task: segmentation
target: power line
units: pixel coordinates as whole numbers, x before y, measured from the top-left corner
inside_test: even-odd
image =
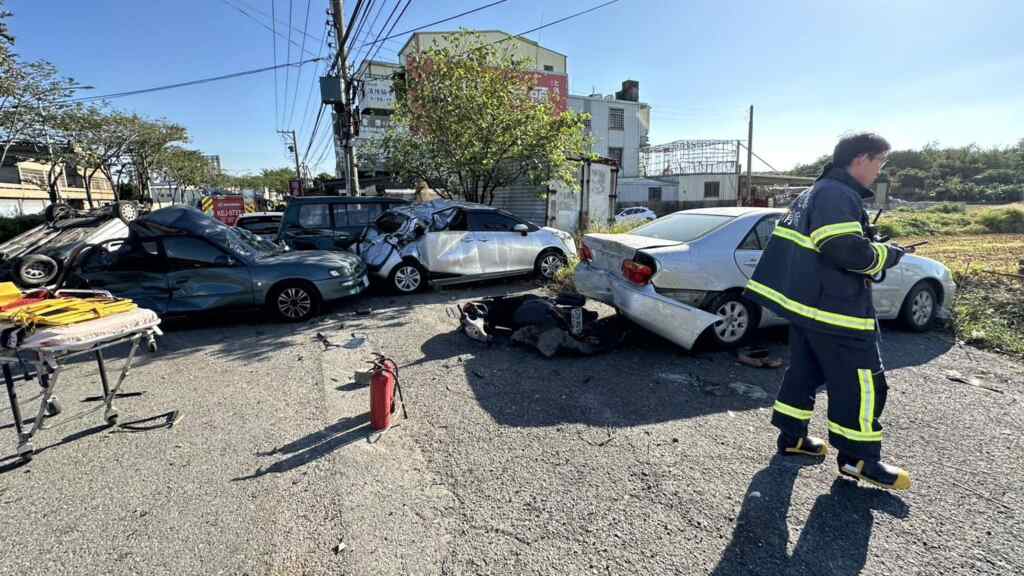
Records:
[[[267,12],[257,7],[250,4],[245,0],[234,0],[235,2],[239,2],[245,5],[250,10],[269,18],[272,17]],[[322,39],[303,32],[303,35],[315,41],[319,42]],[[241,9],[234,5],[228,0],[221,0],[241,11]],[[283,22],[278,21],[277,23],[283,26]],[[299,31],[296,27],[294,30]]]
[[[405,5],[392,24],[387,34],[391,34],[411,4],[413,0],[407,0]],[[367,50],[367,55],[363,60],[360,67],[367,62],[373,60],[379,54],[380,50],[383,46],[383,43],[378,43],[376,49],[371,56],[371,50]],[[380,39],[381,34],[379,31],[376,42]],[[397,9],[398,3],[396,2],[395,8]],[[387,26],[387,20],[384,25]],[[383,32],[383,26],[380,31]],[[391,14],[395,14],[393,10]]]
[[[439,20],[404,31],[396,34],[390,35],[379,40],[380,42],[409,34],[440,24],[474,13],[478,12],[491,7],[509,1],[507,0],[495,0],[495,1],[461,13]],[[357,50],[361,49],[369,45],[368,43],[358,47]],[[332,65],[333,68],[337,63],[337,56]]]
[[[260,68],[224,75],[195,80],[143,89],[108,94],[97,96],[92,96],[68,100],[68,102],[83,102],[110,99],[136,95],[213,82],[251,75],[278,69],[287,66],[301,66],[308,63],[324,61],[327,57],[319,57],[290,63],[285,63],[274,66]]]
[[[366,21],[370,12],[372,12],[373,6],[375,0],[370,0],[365,9],[359,15],[358,23],[357,21],[353,27],[354,18],[350,21],[349,25],[346,29],[346,36],[351,36],[351,43],[347,45],[350,50],[352,46],[362,34]]]
[[[549,27],[566,21],[595,11],[620,1],[621,0],[610,0],[599,5],[594,6],[590,8],[567,16],[520,33],[514,36],[510,36],[484,45],[485,46],[496,44],[515,38],[521,38],[526,35]]]
[[[380,4],[370,24],[363,30],[362,35],[363,39],[369,38],[373,33],[373,29],[387,2],[387,0],[383,0]],[[347,54],[354,64],[357,60],[357,54],[362,50],[362,46],[354,51],[350,45]],[[360,39],[357,37],[353,37],[354,42]],[[337,60],[335,60],[334,66],[337,66]],[[401,0],[396,0],[396,4]],[[369,44],[364,44],[363,46],[367,46]]]
[[[303,162],[304,164],[309,155],[310,148],[311,148],[314,140],[319,129],[320,122],[322,118],[323,112],[326,106],[322,103],[318,112],[313,128],[308,145],[303,155]]]
[[[298,72],[298,76],[295,83],[294,93],[292,99],[292,105],[289,117],[288,125],[291,126],[294,119],[295,107],[297,101],[297,97],[303,69],[300,67]],[[307,0],[307,4],[303,35],[302,46],[300,53],[305,51],[305,42],[306,36],[305,31],[308,27],[311,0]],[[319,56],[319,51],[317,56]]]
[[[266,24],[248,12],[243,8],[232,3],[231,0],[221,0],[226,4],[252,20],[267,30],[283,38],[285,37],[275,31],[275,28]],[[291,42],[292,45],[298,46],[296,42]],[[310,36],[315,40],[320,40],[320,39]],[[306,54],[312,56],[311,52]]]
[[[274,75],[274,83],[275,123],[275,127],[279,129],[280,127],[278,101],[278,88],[277,59],[277,43],[276,20],[276,3],[272,0],[272,17],[274,24],[273,35],[272,39],[273,43]]]
[[[288,96],[290,81],[290,68],[286,68],[286,82],[284,90],[284,105],[282,109],[282,114],[281,123],[283,124],[287,114],[288,106]],[[293,0],[289,0],[288,37],[288,41],[286,61],[291,61],[291,26],[293,10]]]
[[[321,66],[318,62],[315,68],[311,84],[307,94],[307,100],[304,107],[303,118],[300,130],[300,134],[304,132],[305,127],[310,117],[310,111],[311,97],[318,83],[319,73]],[[326,43],[326,40],[322,40],[318,54],[319,57]]]
[[[783,172],[773,167],[770,163],[769,163],[751,150],[752,155],[763,163],[774,172]],[[740,142],[740,146],[747,150],[747,146]]]
[[[360,14],[364,1],[365,0],[357,0],[357,2],[347,26],[346,27],[344,36],[340,40],[341,44],[346,44],[352,31],[352,25]],[[370,0],[370,4],[372,5],[374,0]]]

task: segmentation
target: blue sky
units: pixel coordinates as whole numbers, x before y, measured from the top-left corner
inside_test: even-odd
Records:
[[[849,130],[872,129],[885,135],[897,148],[918,147],[935,140],[944,145],[1007,146],[1024,137],[1024,47],[1018,28],[1024,20],[1024,1],[935,2],[926,0],[841,2],[809,1],[622,0],[606,8],[529,35],[545,46],[568,55],[571,93],[612,92],[627,78],[639,80],[641,99],[652,105],[652,143],[687,138],[746,138],[746,106],[755,105],[754,151],[780,170],[830,151],[838,135]],[[17,52],[27,59],[47,59],[98,95],[236,72],[274,64],[272,33],[221,0],[8,0]],[[184,124],[192,135],[192,146],[222,157],[223,166],[234,173],[292,164],[276,128],[300,130],[300,148],[305,149],[318,99],[305,109],[314,71],[309,64],[302,72],[294,118],[290,121],[296,70],[277,72],[278,110],[287,102],[288,112],[275,114],[275,78],[272,72],[210,84],[113,100],[115,107]],[[461,26],[517,33],[600,3],[596,0],[512,0],[438,28]],[[488,3],[484,0],[414,0],[395,31],[405,30]],[[303,30],[307,0],[229,0],[268,25],[271,9],[286,23],[291,3],[293,27]],[[328,0],[310,0],[309,35],[322,38]],[[377,58],[394,60],[404,38],[386,43]],[[277,40],[277,63],[289,56],[287,40]],[[307,36],[305,50],[316,54],[320,44]],[[317,171],[333,169],[329,150]],[[391,10],[393,1],[386,0],[377,28]],[[293,30],[291,39],[301,45],[303,35]],[[298,60],[299,47],[291,47],[291,61]],[[356,0],[344,2],[350,12]]]

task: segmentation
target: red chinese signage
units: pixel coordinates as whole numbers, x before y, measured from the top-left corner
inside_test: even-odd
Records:
[[[530,93],[531,98],[538,102],[543,102],[546,97],[554,106],[555,112],[559,114],[566,111],[568,107],[568,80],[567,75],[550,73],[531,73],[532,87]]]
[[[240,196],[227,196],[213,199],[213,214],[214,218],[232,227],[238,218],[244,213],[244,199]]]

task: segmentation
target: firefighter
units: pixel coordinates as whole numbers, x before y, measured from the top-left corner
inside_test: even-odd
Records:
[[[843,137],[835,147],[832,158],[812,187],[800,194],[778,225],[745,291],[751,299],[790,321],[791,362],[773,408],[772,424],[781,430],[777,446],[781,454],[827,455],[825,442],[807,434],[817,388],[827,386],[829,443],[838,451],[837,460],[840,474],[888,489],[905,490],[911,486],[908,471],[881,461],[882,427],[879,420],[886,402],[887,388],[879,347],[878,323],[872,301],[872,281],[884,278],[884,271],[896,265],[905,252],[897,246],[878,241],[862,202],[873,195],[869,187],[875,182],[891,148],[887,141],[874,133],[862,133]]]

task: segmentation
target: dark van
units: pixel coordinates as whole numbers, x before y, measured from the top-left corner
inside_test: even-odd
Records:
[[[382,212],[399,205],[407,204],[406,200],[384,197],[319,196],[315,197],[294,197],[289,199],[277,240],[282,241],[291,248],[297,250],[343,250],[348,248],[367,225],[374,221]]]

